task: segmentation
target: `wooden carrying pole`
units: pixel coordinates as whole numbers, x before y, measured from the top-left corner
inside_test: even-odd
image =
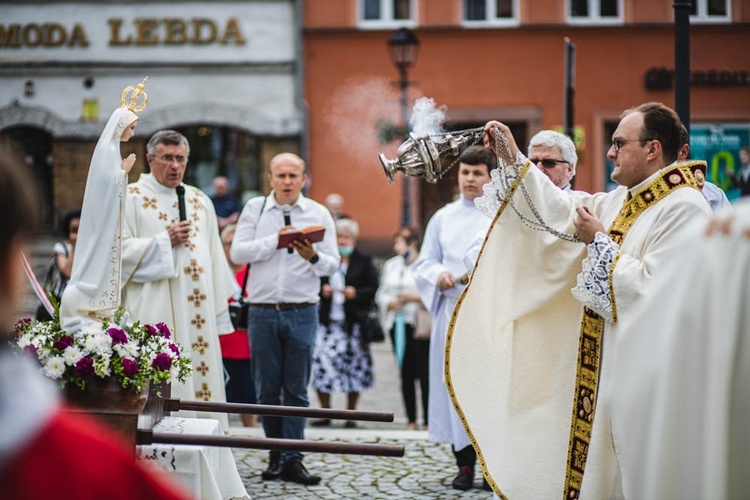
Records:
[[[178,398],[168,398],[163,400],[165,413],[183,410],[194,411],[260,415],[286,417],[322,418],[365,421],[386,422],[393,422],[395,417],[392,413],[351,410],[340,410],[287,406],[232,403],[225,403],[194,401],[184,401]]]
[[[242,448],[260,449],[278,451],[316,452],[344,454],[402,457],[404,456],[404,446],[349,443],[337,443],[287,439],[235,437],[211,435],[199,435],[164,433],[155,433],[150,430],[138,429],[137,434],[137,445],[147,445],[155,443],[166,444],[193,445]]]

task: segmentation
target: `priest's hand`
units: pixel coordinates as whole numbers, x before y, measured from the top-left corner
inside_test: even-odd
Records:
[[[584,243],[589,244],[594,241],[595,235],[598,231],[606,235],[607,233],[603,225],[588,207],[583,206],[576,207],[577,216],[574,222],[576,233],[578,236]]]
[[[136,155],[133,153],[129,154],[126,158],[122,160],[121,167],[121,169],[127,173],[129,173],[132,168],[134,165],[136,159]]]
[[[180,221],[172,224],[168,229],[168,233],[170,237],[171,244],[173,248],[181,244],[185,243],[188,239],[190,234],[191,226],[190,221]]]
[[[496,139],[495,137],[496,129],[506,137],[512,158],[506,160],[513,162],[520,151],[508,126],[498,121],[493,120],[488,122],[485,126],[485,138],[482,143],[494,151],[495,151]]]
[[[437,284],[438,288],[442,291],[452,288],[456,286],[456,282],[454,277],[449,271],[445,271],[438,276]]]

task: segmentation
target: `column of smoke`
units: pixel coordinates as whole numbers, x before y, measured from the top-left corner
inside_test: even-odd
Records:
[[[415,102],[410,119],[410,126],[413,133],[418,136],[438,135],[443,132],[442,126],[445,120],[445,112],[446,108],[442,106],[438,108],[432,98],[422,97]]]

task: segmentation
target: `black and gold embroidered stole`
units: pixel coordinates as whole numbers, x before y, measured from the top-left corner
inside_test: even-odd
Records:
[[[602,338],[604,318],[585,306],[580,331],[575,390],[569,441],[565,486],[563,500],[573,500],[579,497],[591,436],[595,412],[600,369]],[[677,188],[690,187],[701,190],[705,180],[706,162],[680,162],[650,183],[630,200],[626,200],[608,232],[609,237],[620,246],[634,223],[644,211],[664,198]],[[617,323],[616,306],[612,284],[612,274],[620,254],[618,253],[610,267],[609,273],[610,295],[612,301],[613,323]]]

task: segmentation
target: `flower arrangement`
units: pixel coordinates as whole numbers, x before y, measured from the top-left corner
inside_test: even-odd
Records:
[[[34,356],[40,362],[43,374],[58,381],[62,389],[70,383],[84,390],[88,381],[96,377],[101,378],[114,377],[123,388],[139,392],[151,381],[156,383],[174,380],[184,382],[192,371],[191,358],[173,342],[170,330],[164,323],[151,324],[127,323],[127,313],[120,307],[111,320],[104,319],[99,323],[92,324],[73,334],[68,333],[60,327],[58,306],[55,302],[53,321],[33,321],[29,319],[20,320],[14,327],[13,336],[16,349]]]

